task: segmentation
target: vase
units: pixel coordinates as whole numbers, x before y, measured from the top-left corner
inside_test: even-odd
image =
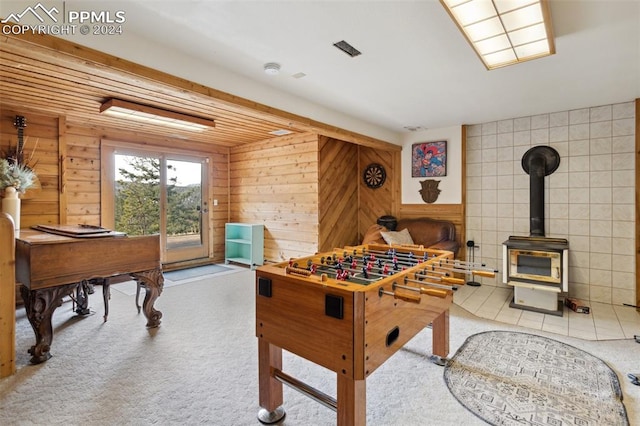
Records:
[[[6,187],[5,190],[5,196],[2,200],[2,211],[10,215],[14,221],[14,225],[15,231],[19,231],[20,227],[20,213],[21,201],[19,197],[18,198],[18,193],[14,187]]]

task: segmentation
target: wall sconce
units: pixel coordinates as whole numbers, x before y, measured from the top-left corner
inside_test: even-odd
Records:
[[[549,8],[547,0],[440,0],[440,1],[485,65],[489,70],[555,54],[555,48]]]
[[[103,103],[100,108],[100,112],[115,117],[134,120],[143,123],[165,126],[184,130],[195,131],[203,131],[215,126],[214,120],[176,112],[141,104],[121,100],[112,98]]]

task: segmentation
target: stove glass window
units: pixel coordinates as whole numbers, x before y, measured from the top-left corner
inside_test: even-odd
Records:
[[[517,257],[517,270],[519,274],[526,274],[542,276],[551,276],[552,270],[552,259],[548,257],[533,256],[520,254]]]

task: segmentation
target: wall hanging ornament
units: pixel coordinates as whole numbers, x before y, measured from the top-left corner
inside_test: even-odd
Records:
[[[447,175],[446,168],[447,146],[447,141],[436,141],[434,142],[425,142],[417,143],[412,145],[411,158],[412,177],[439,177]]]
[[[440,182],[439,180],[428,179],[420,182],[422,187],[419,191],[423,200],[427,203],[432,203],[436,201],[441,191],[438,187]]]
[[[386,172],[383,166],[376,163],[372,163],[367,166],[364,171],[363,175],[363,179],[366,185],[370,188],[375,189],[381,187],[384,183],[386,179]]]

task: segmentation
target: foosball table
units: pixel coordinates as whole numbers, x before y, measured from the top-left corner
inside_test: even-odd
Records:
[[[256,334],[258,338],[259,366],[259,404],[262,408],[257,417],[264,424],[279,423],[285,415],[283,407],[283,383],[288,385],[337,412],[337,424],[341,426],[366,425],[366,378],[425,327],[432,326],[432,360],[441,363],[449,353],[449,310],[456,287],[466,282],[456,274],[472,273],[483,276],[493,276],[495,272],[482,266],[454,259],[453,252],[414,247],[369,244],[341,248],[328,252],[259,267],[256,274]],[[337,376],[337,398],[332,397],[283,372],[282,353],[283,349],[335,372]]]

